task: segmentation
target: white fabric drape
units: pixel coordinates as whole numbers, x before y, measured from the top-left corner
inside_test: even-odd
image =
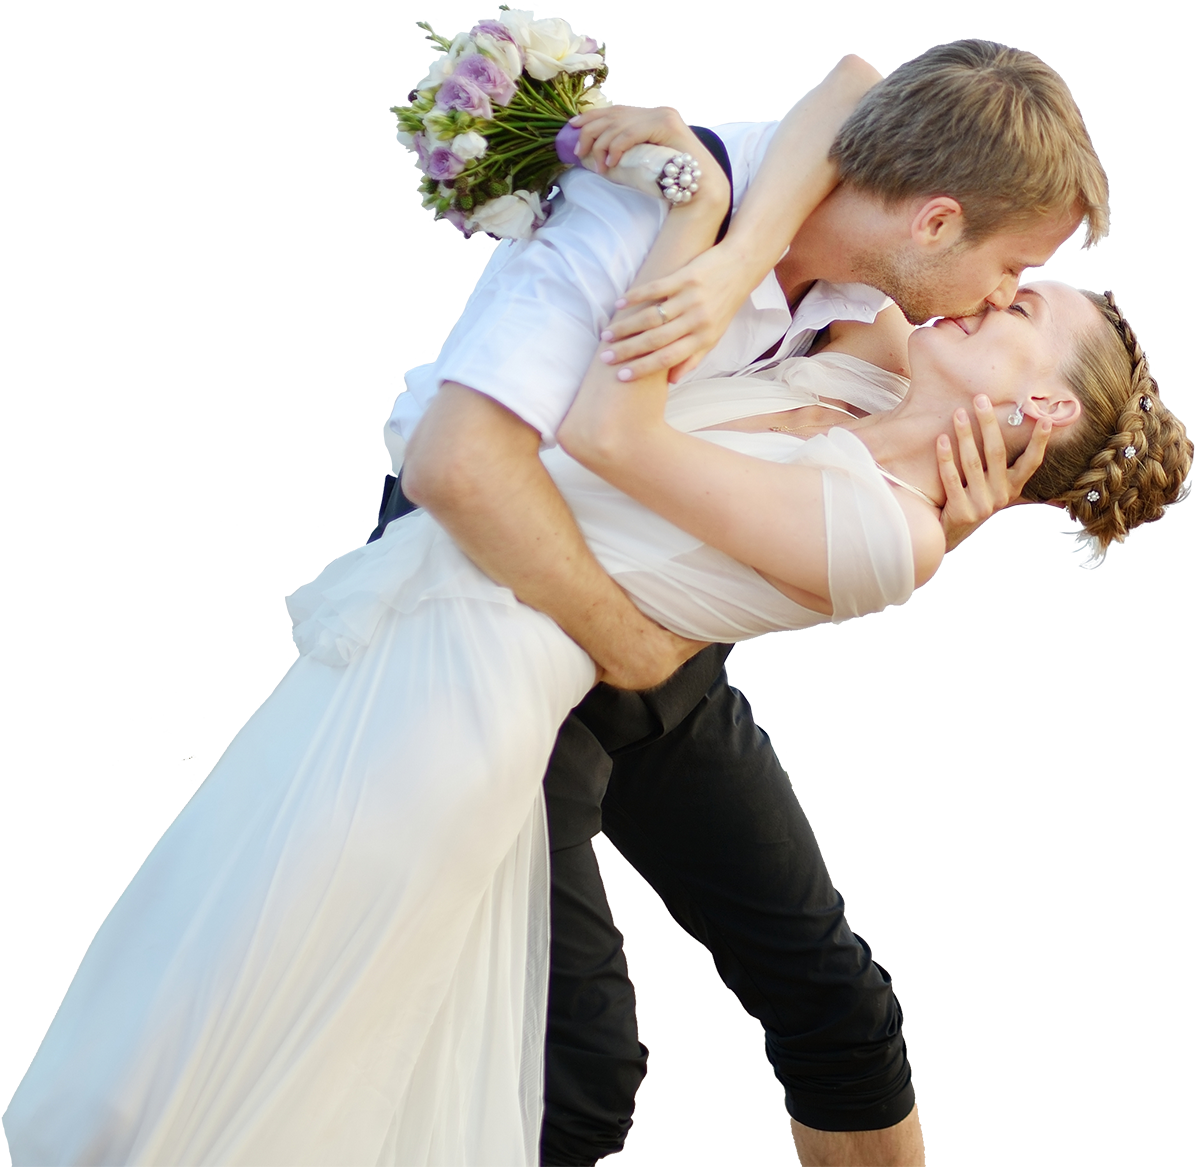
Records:
[[[561,630],[480,574],[427,515],[418,513],[392,524],[381,540],[339,559],[289,600],[301,657],[239,735],[142,867],[101,928],[4,1119],[15,1165],[154,1164],[516,1167],[537,1162],[548,949],[547,851],[540,781],[561,721],[592,685],[593,664]],[[750,569],[703,545],[553,451],[546,460],[602,562],[648,612],[687,636],[728,641],[827,619],[791,603]],[[905,600],[912,588],[911,546],[901,510],[860,441],[836,431],[806,444],[780,434],[708,433],[704,437],[763,457],[818,466],[825,480],[835,618]],[[773,383],[698,382],[672,402],[672,419],[694,427],[805,403],[821,390],[847,401],[845,362],[812,362]]]

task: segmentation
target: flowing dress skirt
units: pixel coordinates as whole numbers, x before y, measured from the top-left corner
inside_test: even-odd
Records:
[[[480,574],[426,514],[394,522],[379,541],[340,558],[289,600],[302,657],[242,732],[144,865],[98,934],[4,1120],[16,1167],[74,1164],[369,1165],[504,1167],[537,1163],[548,946],[547,853],[540,781],[562,720],[593,684],[593,665],[556,625]],[[793,603],[755,571],[696,540],[552,449],[545,460],[600,562],[650,615],[686,637],[729,642],[831,618]],[[836,621],[905,601],[913,588],[912,545],[904,514],[865,445],[837,429],[803,443],[786,434],[705,431],[704,439],[754,456],[822,471],[830,593]],[[824,354],[780,365],[774,378],[691,382],[667,409],[685,430],[815,402],[820,392],[853,403],[880,372],[850,357]]]
[[[375,609],[368,637],[331,664],[304,654],[239,734],[204,784],[160,841],[99,931],[5,1119],[14,1164],[338,1164],[532,1164],[537,1162],[548,945],[548,872],[541,778],[561,722],[594,681],[591,661],[555,625],[476,573],[424,516],[393,526],[392,569],[397,538],[414,543],[408,592]],[[360,590],[370,548],[345,557]],[[327,592],[338,583],[337,563],[323,575]]]

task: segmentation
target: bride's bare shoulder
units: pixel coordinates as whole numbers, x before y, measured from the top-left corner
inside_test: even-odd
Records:
[[[892,304],[882,311],[870,325],[860,322],[836,321],[829,325],[829,340],[823,351],[841,352],[859,358],[887,371],[906,377],[910,375],[907,354],[908,339],[913,329],[896,306]]]

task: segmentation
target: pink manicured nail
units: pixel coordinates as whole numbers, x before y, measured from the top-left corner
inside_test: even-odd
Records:
[[[620,370],[617,374],[618,379],[624,382],[630,381],[633,377],[632,371],[627,368]]]
[[[610,350],[599,353],[599,359],[606,364],[611,364],[615,358],[615,354]]]
[[[617,309],[621,309],[627,306],[628,301],[623,297],[616,299],[615,306]]]
[[[614,339],[614,335],[611,330],[605,329],[600,334],[600,339],[605,342],[609,342]]]
[[[975,399],[974,403],[977,409],[983,410],[987,408],[991,405],[989,398],[985,395],[978,395]]]

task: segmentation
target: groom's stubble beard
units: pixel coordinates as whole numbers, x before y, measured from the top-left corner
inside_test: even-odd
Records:
[[[960,242],[932,259],[920,260],[907,251],[899,251],[889,254],[865,251],[852,255],[851,260],[857,281],[876,287],[892,298],[910,324],[920,325],[935,317],[963,317],[981,314],[986,308],[986,301],[964,304],[953,286],[962,276],[962,253],[969,248]]]

